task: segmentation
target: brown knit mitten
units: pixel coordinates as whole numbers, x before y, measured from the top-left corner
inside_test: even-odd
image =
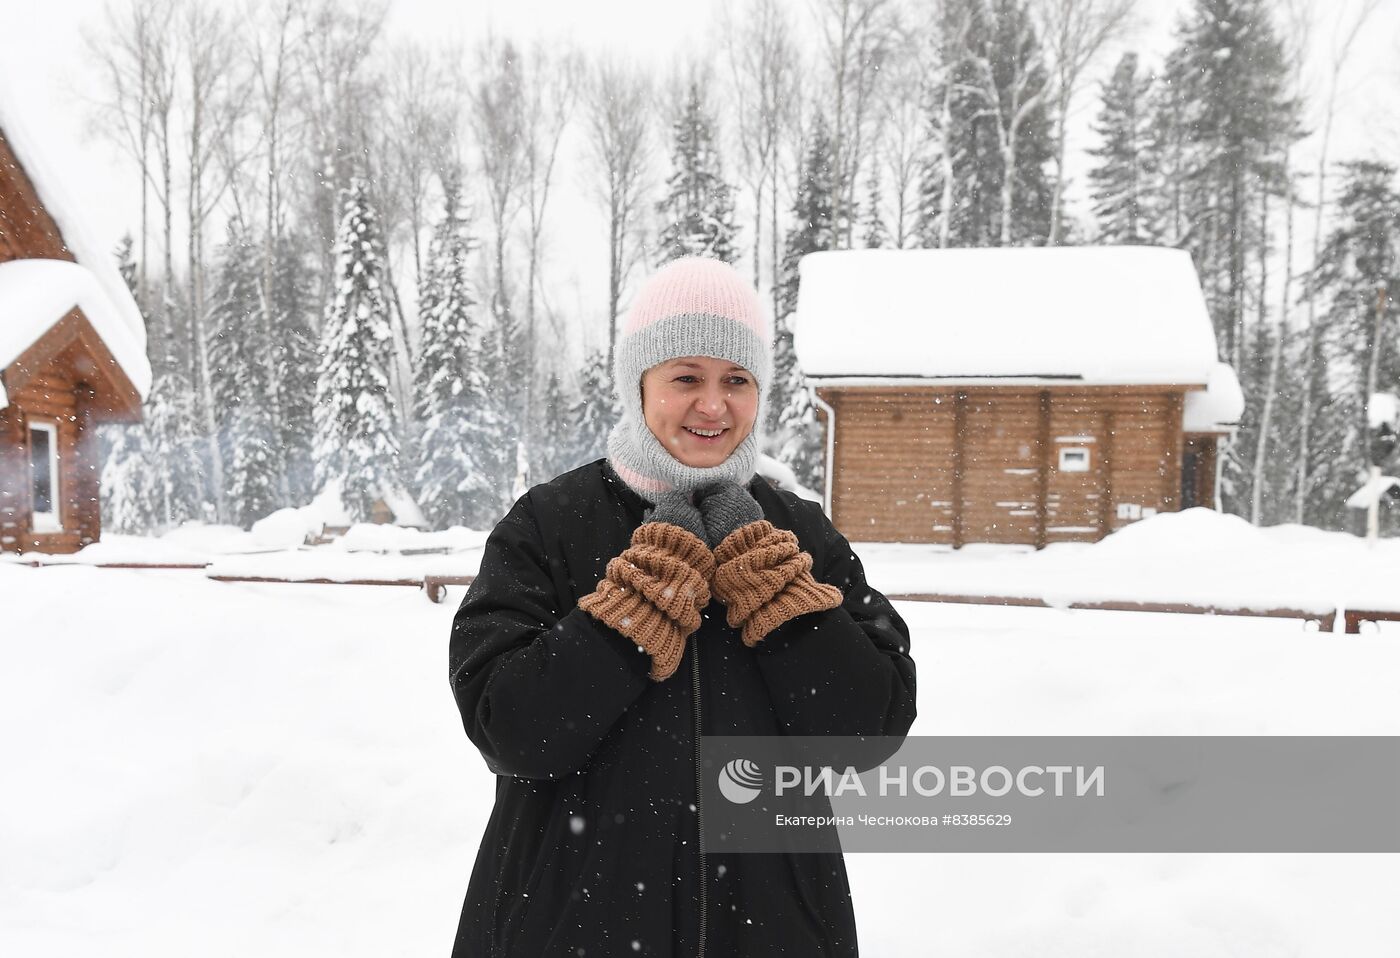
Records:
[[[728,608],[727,620],[731,627],[742,627],[742,642],[752,648],[776,627],[804,613],[830,609],[840,605],[845,597],[836,586],[817,582],[811,574],[812,556],[801,550],[793,531],[775,528],[767,519],[746,524],[728,535],[715,550],[716,568],[712,584],[714,592]]]
[[[593,593],[579,599],[579,607],[635,642],[652,657],[651,679],[660,681],[675,673],[684,651],[686,638],[699,627],[701,611],[710,601],[709,581],[715,569],[714,557],[706,543],[691,532],[667,522],[647,522],[635,529],[629,547],[608,563],[605,575]]]

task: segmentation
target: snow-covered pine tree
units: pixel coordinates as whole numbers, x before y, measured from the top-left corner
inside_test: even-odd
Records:
[[[1139,71],[1137,54],[1129,51],[1121,57],[1109,81],[1104,85],[1101,107],[1093,128],[1100,138],[1100,145],[1086,151],[1098,160],[1088,174],[1100,242],[1108,244],[1151,244],[1159,235],[1151,202],[1155,199],[1150,130],[1151,114],[1149,110],[1152,76]]]
[[[571,409],[569,419],[572,423],[575,440],[573,447],[573,459],[576,464],[582,464],[607,455],[607,438],[613,427],[621,417],[621,412],[611,389],[611,378],[608,374],[606,352],[592,351],[585,362],[580,378],[578,399]]]
[[[137,265],[134,259],[133,249],[134,243],[132,236],[128,231],[120,240],[114,254],[117,260],[118,271],[128,289],[134,297],[139,297],[137,274]]]
[[[516,488],[522,467],[520,442],[523,411],[516,404],[522,393],[518,386],[521,380],[520,351],[508,348],[512,335],[497,321],[487,326],[482,334],[474,357],[473,370],[480,375],[480,393],[485,399],[475,407],[474,416],[478,433],[478,462],[485,479],[485,485],[494,497],[495,506],[485,509],[492,525],[504,515],[522,490]]]
[[[1176,44],[1164,67],[1163,82],[1179,89],[1172,105],[1180,112],[1174,121],[1184,129],[1181,167],[1183,236],[1196,264],[1216,330],[1222,358],[1239,367],[1243,365],[1247,292],[1250,288],[1249,265],[1258,259],[1259,245],[1270,241],[1255,224],[1263,189],[1277,194],[1284,189],[1278,159],[1285,141],[1299,136],[1299,105],[1290,93],[1288,65],[1273,23],[1271,6],[1263,0],[1197,0],[1176,27]]]
[[[355,522],[369,519],[375,499],[402,488],[395,411],[389,373],[394,354],[389,307],[383,283],[384,251],[377,215],[369,200],[366,181],[356,176],[341,194],[343,213],[335,242],[334,290],[321,331],[315,407],[315,473],[317,486],[339,481],[344,508]]]
[[[580,465],[584,460],[575,460],[576,446],[572,424],[571,405],[556,372],[551,371],[544,390],[540,412],[543,417],[542,427],[535,434],[536,448],[532,450],[532,473],[544,481]]]
[[[869,249],[884,248],[889,242],[889,235],[883,219],[881,193],[881,187],[879,163],[872,163],[867,180],[867,195],[861,218],[863,247]]]
[[[157,528],[162,518],[159,463],[150,445],[147,424],[108,426],[102,430],[107,447],[101,475],[101,505],[103,526],[112,532],[128,534],[146,534]]]
[[[279,498],[286,506],[307,502],[314,494],[314,418],[317,363],[317,337],[312,325],[317,313],[315,302],[315,278],[309,264],[315,260],[307,254],[307,243],[300,234],[284,234],[275,242],[268,305],[268,321],[273,347],[273,386],[277,391],[278,431],[282,452],[283,471]]]
[[[1333,229],[1327,234],[1317,262],[1304,280],[1321,303],[1315,335],[1332,374],[1328,382],[1315,385],[1314,398],[1330,394],[1348,423],[1330,434],[1309,431],[1315,442],[1330,446],[1328,457],[1350,469],[1353,488],[1333,489],[1344,498],[1360,481],[1370,464],[1366,411],[1368,397],[1375,392],[1392,392],[1400,388],[1400,326],[1392,297],[1400,288],[1400,193],[1396,187],[1396,169],[1388,163],[1368,160],[1343,163]]]
[[[204,514],[202,491],[205,486],[203,455],[207,449],[206,439],[196,431],[194,388],[177,363],[166,357],[156,367],[151,391],[143,407],[143,417],[146,430],[146,449],[152,457],[149,466],[154,476],[153,500],[156,505],[155,530],[164,531],[190,520],[203,520]]]
[[[502,441],[490,418],[493,409],[476,356],[481,327],[477,317],[479,296],[468,274],[468,260],[477,245],[462,207],[460,175],[455,169],[444,178],[444,211],[431,239],[419,297],[420,338],[415,375],[415,411],[422,430],[417,442],[416,490],[427,519],[437,528],[463,524],[482,529],[498,518],[499,494],[491,485],[490,464],[500,453],[490,447]]]
[[[797,302],[800,278],[798,268],[801,258],[809,253],[833,249],[836,243],[836,230],[833,220],[831,154],[825,119],[819,112],[813,120],[812,132],[795,190],[792,212],[793,227],[787,232],[779,282],[780,315],[776,319],[772,382],[769,386],[765,452],[792,468],[800,482],[813,488],[821,480],[823,454],[822,435],[795,353],[791,324]]]
[[[684,256],[697,255],[717,258],[731,264],[736,258],[733,191],[725,181],[715,143],[714,122],[701,96],[699,83],[692,79],[681,114],[673,123],[672,172],[667,181],[668,195],[656,205],[664,223],[659,240],[659,259],[662,264]]]
[[[278,491],[284,466],[283,449],[271,408],[275,386],[270,380],[273,349],[263,310],[259,279],[258,248],[235,217],[229,220],[226,242],[219,249],[215,275],[210,294],[210,382],[225,464],[226,498],[232,521],[247,526],[275,510],[279,501]]]
[[[1028,98],[1047,84],[1040,39],[1026,0],[945,0],[937,15],[940,63],[928,99],[929,130],[938,148],[931,150],[921,177],[919,232],[925,247],[1002,246],[1003,198],[1009,152],[1015,163],[1008,230],[1011,245],[1039,245],[1048,235],[1052,194],[1049,170],[1055,150],[1045,100],[1028,104]],[[1013,150],[1010,126],[1016,124]]]
[[[145,533],[154,528],[158,521],[153,472],[154,456],[149,447],[147,426],[145,422],[136,424],[114,424],[100,427],[99,433],[102,451],[101,504],[104,526],[115,532],[133,534]],[[137,284],[137,266],[133,259],[133,240],[128,232],[113,251],[119,273],[131,294],[139,299]]]

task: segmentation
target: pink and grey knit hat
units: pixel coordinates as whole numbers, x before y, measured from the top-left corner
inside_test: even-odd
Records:
[[[756,465],[771,374],[772,322],[756,290],[736,269],[717,259],[685,256],[668,264],[652,275],[637,293],[624,320],[614,359],[614,384],[624,414],[609,436],[609,460],[619,475],[643,495],[671,489],[690,491],[703,484],[726,478],[747,483]],[[706,468],[688,467],[672,456],[646,426],[642,409],[641,379],[646,370],[662,362],[684,356],[704,356],[727,360],[748,369],[757,379],[759,399],[754,429],[722,465]]]

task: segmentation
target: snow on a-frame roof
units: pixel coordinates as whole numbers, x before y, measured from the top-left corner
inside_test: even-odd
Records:
[[[85,292],[90,303],[98,294],[107,301],[106,308],[99,310],[106,316],[107,328],[87,309],[83,310],[143,399],[150,389],[151,373],[145,354],[147,332],[143,316],[119,272],[113,254],[95,240],[81,213],[81,208],[67,191],[33,125],[27,121],[23,105],[19,101],[23,85],[10,82],[0,71],[0,130],[37,193],[39,200],[58,226],[65,244],[80,266],[89,273],[96,284]],[[64,316],[65,309],[51,320],[55,323]],[[128,343],[116,342],[124,337]],[[80,280],[69,281],[82,285]]]
[[[1094,384],[1206,384],[1217,360],[1213,330],[1192,260],[1185,251],[1155,247],[1042,247],[910,250],[855,250],[812,253],[800,260],[800,289],[794,333],[798,360],[807,377],[906,377],[952,379],[1020,378],[1069,379]]]
[[[129,331],[91,271],[78,264],[64,260],[22,259],[0,263],[0,370],[8,366],[76,306],[82,311],[132,385],[144,398],[150,387],[151,372],[144,348]],[[8,398],[0,393],[0,409],[8,404]]]

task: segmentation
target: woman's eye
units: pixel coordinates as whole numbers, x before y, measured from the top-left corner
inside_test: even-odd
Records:
[[[744,385],[748,383],[748,378],[741,376],[733,376],[732,379],[736,385]]]
[[[688,381],[695,380],[696,377],[692,375],[684,375],[677,377],[677,381]]]

